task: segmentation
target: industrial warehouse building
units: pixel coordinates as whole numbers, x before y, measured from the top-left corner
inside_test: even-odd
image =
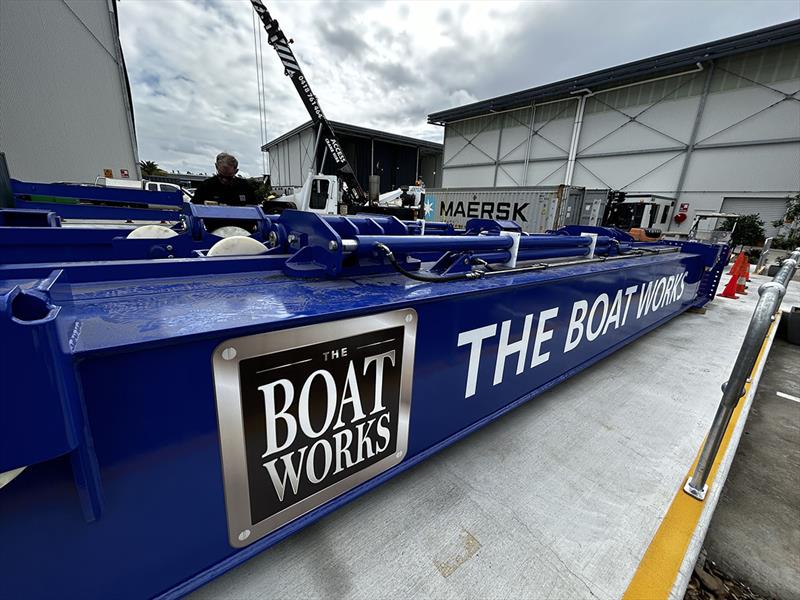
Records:
[[[405,185],[413,185],[419,176],[429,186],[441,186],[443,148],[442,144],[389,133],[338,122],[330,122],[361,185],[365,190],[369,189],[369,175],[380,176],[380,193],[391,191]],[[317,132],[309,121],[262,146],[262,151],[269,153],[270,178],[273,188],[284,190],[288,188],[302,186],[309,172],[322,161],[325,154],[323,144],[314,152]],[[333,163],[328,156],[322,168],[316,170],[328,174],[336,172]]]
[[[17,2],[0,1],[0,105],[0,151],[5,153],[12,177],[20,180],[91,182],[109,170],[112,176],[138,179],[139,167],[130,90],[118,34],[116,0],[107,2],[28,0]]]
[[[564,185],[674,198],[673,213],[684,212],[688,217],[680,226],[671,220],[668,228],[685,232],[697,211],[724,211],[742,214],[759,213],[767,224],[767,235],[775,231],[770,222],[783,216],[786,196],[800,192],[800,19],[752,32],[429,115],[428,122],[445,126],[443,184],[444,188],[472,188]]]

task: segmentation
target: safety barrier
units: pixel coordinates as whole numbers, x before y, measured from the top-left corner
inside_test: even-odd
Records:
[[[744,394],[744,386],[755,365],[758,355],[785,294],[787,286],[793,277],[800,261],[800,248],[797,248],[788,259],[784,260],[773,280],[762,285],[759,289],[760,296],[738,355],[727,383],[723,384],[723,394],[694,472],[683,488],[686,493],[702,501],[708,489],[707,480],[733,412],[739,400]]]

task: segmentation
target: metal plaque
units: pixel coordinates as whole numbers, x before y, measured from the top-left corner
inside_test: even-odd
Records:
[[[231,339],[219,345],[212,354],[230,544],[235,547],[245,546],[403,461],[407,448],[417,316],[412,308]]]

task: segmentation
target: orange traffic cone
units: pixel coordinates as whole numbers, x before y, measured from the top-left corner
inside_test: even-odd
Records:
[[[746,281],[749,282],[750,280],[750,267],[749,256],[748,258],[746,254],[745,257],[745,261],[744,259],[742,267],[745,277]]]
[[[738,296],[736,296],[738,276],[738,273],[734,273],[730,280],[726,285],[722,293],[718,294],[720,296],[726,298],[734,299],[738,299]]]
[[[737,257],[728,272],[728,275],[732,275],[736,272],[738,272],[738,268],[740,267],[742,262],[744,259],[744,253],[742,252],[737,255]]]

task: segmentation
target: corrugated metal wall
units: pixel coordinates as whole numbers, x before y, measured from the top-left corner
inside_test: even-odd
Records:
[[[381,193],[386,192],[403,185],[413,185],[415,180],[416,147],[405,144],[401,144],[375,138],[374,147],[370,147],[370,139],[342,134],[337,134],[344,151],[362,186],[367,190],[370,171],[370,161],[374,160],[372,173],[381,177]],[[316,140],[316,131],[309,127],[271,147],[268,153],[272,186],[278,189],[301,186],[313,166],[314,145]],[[426,149],[424,154],[420,154],[419,172],[428,186],[441,184],[442,172],[442,163],[441,154],[430,154],[431,150]],[[322,172],[332,172],[333,166],[329,157]]]
[[[118,55],[118,41],[110,0],[37,0],[9,1],[3,0],[0,4],[0,148],[6,153],[12,177],[32,181],[92,181],[107,168],[113,169],[115,177],[120,177],[120,169],[127,169],[132,179],[138,176],[137,153],[130,115],[126,107],[127,93]]]
[[[270,177],[273,187],[281,188],[302,186],[309,172],[314,166],[314,154],[315,132],[311,129],[306,129],[275,146],[269,152]]]
[[[678,203],[689,203],[689,219],[676,230],[689,228],[695,210],[719,210],[724,197],[781,198],[800,190],[800,44],[791,44],[734,56],[685,74],[600,93],[586,98],[572,181],[565,181],[578,102],[575,98],[452,123],[446,126],[443,187],[461,187],[555,185],[563,183],[589,188],[611,188],[633,193],[653,193],[678,198]]]

